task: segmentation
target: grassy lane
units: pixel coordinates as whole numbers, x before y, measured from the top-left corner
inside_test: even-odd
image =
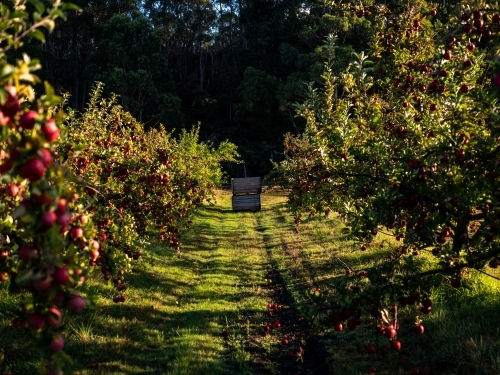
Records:
[[[429,370],[429,374],[500,375],[500,337],[498,312],[500,308],[500,283],[474,270],[469,270],[469,289],[452,289],[447,282],[432,295],[433,313],[424,317],[425,335],[414,335],[413,327],[418,311],[409,307],[399,310],[401,352],[392,351],[386,338],[376,336],[372,321],[363,321],[364,327],[371,325],[373,329],[334,332],[327,312],[316,320],[326,322],[309,330],[301,317],[310,315],[312,295],[319,293],[329,296],[331,278],[345,274],[345,264],[354,269],[369,267],[386,257],[395,244],[390,238],[383,239],[363,253],[344,235],[342,223],[334,215],[330,218],[314,218],[303,223],[298,236],[293,229],[293,219],[284,207],[286,196],[267,193],[262,196],[263,210],[255,213],[234,213],[231,209],[231,194],[220,191],[217,205],[203,208],[193,223],[193,230],[183,238],[183,256],[179,259],[160,242],[153,242],[133,273],[126,278],[130,280],[126,303],[113,304],[114,287],[103,280],[99,270],[95,269],[90,279],[90,287],[97,294],[95,306],[86,309],[83,314],[66,317],[66,350],[74,359],[74,375],[104,374],[197,375],[331,374],[356,375],[366,374],[369,366],[375,365],[378,374],[410,374],[415,370]],[[45,354],[32,348],[30,333],[10,325],[20,295],[7,295],[8,283],[0,284],[0,375],[10,372],[14,375],[33,375]],[[370,343],[377,345],[377,353],[370,355],[366,353],[365,346]],[[282,325],[265,334],[264,326],[277,321]],[[280,310],[270,314],[266,307],[267,303],[276,304]]]
[[[456,290],[446,281],[432,294],[433,306],[431,315],[421,317],[425,326],[425,335],[416,335],[412,330],[419,313],[418,308],[406,307],[398,312],[401,328],[398,334],[404,347],[399,353],[390,349],[388,339],[375,334],[372,320],[363,321],[365,328],[350,331],[334,332],[329,311],[315,320],[323,323],[317,326],[315,335],[320,345],[328,352],[309,355],[306,347],[305,362],[325,362],[321,374],[364,375],[370,366],[375,366],[379,375],[399,374],[496,375],[500,374],[500,319],[498,313],[500,306],[500,282],[475,270],[468,270],[468,287]],[[328,219],[316,217],[302,222],[300,234],[293,233],[293,220],[283,206],[276,206],[272,215],[259,215],[259,224],[265,229],[264,234],[267,238],[273,262],[277,267],[300,312],[307,316],[311,306],[311,295],[317,294],[316,287],[320,288],[322,294],[327,295],[331,292],[329,279],[345,274],[345,264],[354,270],[375,266],[380,259],[386,258],[397,245],[391,237],[380,238],[364,252],[343,234],[343,225],[335,215]],[[376,354],[367,354],[365,348],[369,344],[377,345]],[[499,278],[500,271],[486,268],[485,271]],[[430,253],[423,252],[418,258],[431,257]],[[373,329],[365,329],[370,324]]]
[[[114,287],[103,280],[98,269],[94,271],[90,286],[101,296],[96,299],[96,307],[86,309],[83,314],[71,316],[67,321],[66,351],[75,359],[75,374],[225,374],[266,372],[267,361],[263,361],[256,367],[254,359],[248,352],[247,334],[260,329],[268,297],[262,288],[267,270],[266,251],[255,213],[232,213],[230,195],[221,193],[217,206],[203,208],[193,225],[193,230],[183,238],[183,257],[179,259],[161,243],[151,243],[146,255],[132,275],[127,276],[130,280],[126,304],[113,304]],[[36,374],[35,368],[44,355],[29,347],[30,337],[29,333],[10,327],[16,297],[8,296],[6,283],[0,286],[0,347],[3,354],[0,358],[0,374],[8,370],[15,375]]]

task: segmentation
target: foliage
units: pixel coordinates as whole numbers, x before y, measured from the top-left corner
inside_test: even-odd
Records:
[[[379,32],[373,34],[369,51],[360,53],[343,73],[336,76],[328,63],[323,77],[324,89],[318,90],[311,85],[308,100],[297,107],[299,115],[307,120],[306,130],[299,136],[288,135],[285,140],[286,160],[277,167],[281,185],[290,189],[289,204],[294,213],[298,233],[304,212],[310,216],[331,211],[340,212],[349,230],[350,236],[357,240],[360,251],[364,251],[384,230],[403,243],[385,261],[366,269],[346,270],[346,276],[334,279],[335,297],[318,300],[319,304],[338,311],[343,306],[380,318],[381,331],[397,323],[396,315],[385,308],[397,303],[401,306],[417,304],[423,317],[433,309],[429,296],[433,288],[447,280],[455,287],[468,286],[467,280],[461,280],[467,268],[499,267],[498,140],[499,117],[498,112],[499,81],[497,57],[500,16],[496,7],[482,2],[467,3],[447,10],[446,19],[437,18],[441,9],[433,9],[423,1],[409,7],[392,12],[386,7],[347,6],[338,10],[338,17],[369,18]],[[424,269],[419,257],[421,251],[434,254],[432,265]],[[393,342],[396,350],[400,344],[394,335],[387,334]],[[350,318],[347,325],[353,330],[357,323]],[[331,37],[325,48],[335,50]]]
[[[162,128],[149,131],[112,100],[101,100],[101,85],[96,89],[87,110],[80,116],[73,110],[67,118],[62,108],[64,103],[48,82],[44,82],[45,94],[38,97],[33,89],[40,79],[32,73],[40,68],[40,63],[26,55],[13,66],[7,62],[6,53],[12,48],[21,48],[24,38],[33,37],[44,40],[41,26],[52,31],[56,19],[64,16],[63,11],[76,8],[56,2],[48,10],[38,1],[17,1],[11,7],[1,4],[0,92],[0,177],[2,196],[0,203],[0,281],[10,280],[11,293],[20,293],[18,316],[11,321],[15,327],[30,329],[38,345],[52,354],[49,364],[40,366],[39,372],[43,374],[60,374],[71,360],[64,352],[64,326],[62,307],[74,313],[80,313],[88,303],[84,297],[86,277],[95,265],[99,265],[106,281],[113,278],[114,285],[120,293],[128,288],[123,282],[124,274],[131,269],[132,259],[139,260],[144,243],[153,230],[160,229],[160,240],[168,240],[169,246],[179,251],[181,230],[189,227],[191,214],[204,200],[212,197],[215,184],[221,184],[223,177],[219,164],[223,161],[236,161],[237,153],[234,145],[224,141],[218,149],[199,141],[198,130],[184,131],[177,141]],[[112,300],[117,303],[126,301],[125,294],[117,294]]]
[[[84,218],[85,208],[76,200],[82,190],[70,170],[61,164],[53,144],[59,137],[63,112],[55,116],[49,108],[61,102],[49,84],[45,82],[45,94],[37,98],[32,86],[40,81],[33,73],[40,68],[39,62],[25,55],[13,65],[7,63],[6,54],[9,50],[21,47],[25,38],[33,37],[43,41],[42,26],[52,32],[56,18],[64,17],[63,11],[74,7],[56,2],[48,9],[39,1],[16,1],[11,7],[5,4],[0,5],[2,45],[0,49],[0,125],[2,201],[0,206],[1,224],[1,251],[0,262],[1,282],[10,279],[11,291],[32,294],[12,322],[13,326],[30,328],[38,342],[53,353],[49,364],[39,370],[43,373],[55,373],[70,360],[61,350],[64,345],[64,338],[61,334],[62,314],[59,310],[63,306],[74,312],[80,312],[85,306],[85,301],[80,295],[87,271],[81,264],[85,262],[92,244],[93,228],[89,220],[79,224],[77,218]],[[34,7],[34,12],[28,13],[28,6]]]
[[[44,67],[41,76],[53,83],[58,92],[69,92],[71,96],[69,103],[73,109],[82,111],[89,100],[95,80],[104,82],[104,95],[118,94],[120,104],[137,119],[151,128],[163,123],[169,130],[200,123],[200,137],[215,143],[226,138],[239,145],[249,173],[262,176],[270,167],[270,155],[277,160],[282,158],[282,135],[289,131],[298,133],[303,124],[293,118],[292,102],[303,99],[302,81],[314,80],[319,84],[326,52],[322,47],[324,38],[330,33],[338,34],[340,47],[334,62],[334,72],[341,72],[349,61],[351,52],[365,49],[375,28],[370,18],[346,17],[339,19],[336,15],[336,6],[330,2],[286,0],[273,2],[257,0],[181,1],[168,2],[125,0],[110,2],[77,0],[82,12],[69,12],[68,21],[58,24],[57,34],[46,34],[46,45],[32,39],[28,44],[30,56],[39,58]],[[246,89],[238,89],[251,84],[247,70],[262,72],[263,77],[257,77],[264,90],[265,102],[261,102],[254,111],[247,111],[250,103]],[[234,177],[241,176],[241,170],[231,170]],[[265,116],[259,117],[260,107],[265,111]],[[284,87],[280,82],[288,82]]]

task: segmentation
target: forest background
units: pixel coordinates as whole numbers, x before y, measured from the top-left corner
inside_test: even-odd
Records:
[[[66,21],[59,21],[54,33],[46,33],[46,44],[33,40],[25,50],[31,57],[40,59],[43,66],[40,77],[53,83],[57,92],[71,94],[69,103],[74,109],[83,110],[97,80],[105,83],[105,94],[117,93],[122,106],[148,127],[157,127],[161,122],[170,130],[181,130],[200,122],[202,140],[211,141],[215,144],[226,139],[237,144],[245,165],[227,165],[230,177],[242,177],[245,168],[248,176],[263,176],[272,170],[271,161],[281,161],[283,153],[283,135],[287,132],[298,134],[303,129],[303,119],[295,117],[294,103],[302,101],[307,84],[320,84],[325,61],[330,59],[333,52],[326,41],[330,34],[338,37],[333,72],[341,72],[353,57],[352,52],[366,49],[369,37],[373,32],[370,17],[332,17],[334,4],[326,1],[271,0],[74,0],[83,11],[70,13]],[[380,1],[379,6],[395,6]],[[440,5],[452,6],[456,1]]]

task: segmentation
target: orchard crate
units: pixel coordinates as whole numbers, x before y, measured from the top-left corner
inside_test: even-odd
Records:
[[[250,194],[246,195],[232,195],[232,203],[233,211],[257,211],[261,210],[261,201],[260,194]]]
[[[232,178],[231,181],[232,194],[236,196],[240,195],[253,194],[261,194],[262,187],[261,178],[259,177],[246,177],[244,178]]]

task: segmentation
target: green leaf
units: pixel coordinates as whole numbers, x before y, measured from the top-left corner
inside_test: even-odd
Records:
[[[39,13],[38,12],[34,12],[32,16],[33,20],[34,23],[38,22],[42,19],[42,15]]]
[[[38,13],[43,14],[45,10],[45,7],[42,1],[36,0],[28,0],[30,4],[31,3],[34,6]]]
[[[40,22],[41,26],[45,27],[46,28],[51,32],[54,30],[55,26],[55,21],[51,19],[47,18]]]
[[[50,98],[51,97],[55,95],[55,92],[53,88],[48,81],[44,81],[45,94]]]
[[[65,15],[63,11],[59,9],[53,9],[51,10],[50,10],[49,14],[55,18],[59,17],[65,19]]]
[[[17,18],[19,19],[23,19],[27,18],[28,14],[25,10],[21,10],[19,9],[15,11],[14,11],[11,16],[10,18],[13,19]]]
[[[44,100],[45,104],[50,106],[52,105],[56,105],[62,102],[63,99],[60,96],[56,95],[55,91],[51,85],[46,81],[44,81],[45,94],[42,99]]]
[[[15,69],[13,65],[8,64],[4,66],[0,74],[0,78],[6,78],[13,74],[13,73]],[[3,102],[5,101],[6,96],[5,91],[2,90],[3,92],[4,93],[0,93],[0,101]]]
[[[36,29],[32,31],[28,34],[28,35],[42,42],[43,43],[45,43],[45,36],[42,31]]]
[[[69,3],[63,3],[61,7],[61,9],[67,11],[65,10],[70,10],[81,11],[81,8],[76,5],[77,4]]]

